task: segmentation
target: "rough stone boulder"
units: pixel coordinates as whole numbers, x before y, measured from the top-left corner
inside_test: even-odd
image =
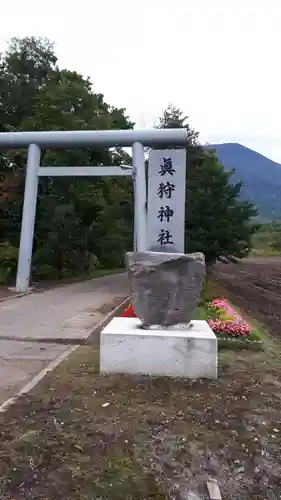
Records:
[[[128,252],[126,255],[126,264],[128,272],[132,298],[132,302],[136,316],[141,320],[144,326],[149,326],[156,325],[167,326],[182,323],[188,324],[192,318],[205,276],[205,259],[202,253],[183,254],[152,252]]]

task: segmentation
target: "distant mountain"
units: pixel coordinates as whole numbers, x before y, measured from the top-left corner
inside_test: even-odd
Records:
[[[220,162],[228,172],[235,168],[235,173],[231,179],[235,182],[241,180],[243,184],[241,191],[242,198],[249,199],[253,202],[259,211],[260,218],[265,220],[272,219],[281,219],[281,164],[277,163],[258,153],[238,143],[225,143],[221,144],[214,144],[203,146],[206,148],[215,150]]]

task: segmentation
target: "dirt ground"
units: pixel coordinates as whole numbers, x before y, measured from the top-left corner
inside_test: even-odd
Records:
[[[219,264],[215,270],[215,277],[218,283],[226,289],[228,294],[235,303],[245,311],[262,323],[271,334],[281,339],[281,257],[257,257],[255,258],[247,259],[238,264]]]
[[[217,381],[194,381],[141,377],[99,376],[99,344],[79,348],[70,358],[38,385],[36,389],[0,417],[0,500],[7,500],[136,500],[209,500],[205,482],[210,476],[218,480],[223,500],[276,500],[281,498],[281,345],[278,332],[278,271],[280,276],[280,260],[261,262],[260,268],[255,259],[237,267],[225,266],[218,279],[227,289],[237,305],[260,318],[275,335],[275,339],[260,330],[266,345],[263,352],[221,350],[219,356],[219,377]],[[272,298],[272,307],[266,293],[267,286]]]
[[[206,488],[207,477],[216,477],[224,500],[265,500],[278,500],[281,495],[281,345],[269,338],[265,352],[233,351],[220,351],[219,381],[196,381],[161,379],[142,377],[100,376],[98,372],[99,346],[81,347],[63,364],[30,394],[0,417],[0,500],[92,500],[151,499],[155,500],[178,499],[188,500],[209,499]]]

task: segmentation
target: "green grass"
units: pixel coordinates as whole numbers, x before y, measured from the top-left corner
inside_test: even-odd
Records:
[[[221,291],[218,285],[214,282],[210,280],[206,280],[204,283],[200,296],[200,300],[204,302],[205,301],[210,301],[222,296]]]
[[[229,339],[236,340],[242,342],[255,341],[261,341],[261,339],[257,332],[256,331],[252,331],[252,332],[249,336],[245,337],[231,337],[228,335],[224,335],[216,334],[216,335],[218,339],[229,340]]]
[[[197,307],[195,311],[195,319],[199,320],[218,319],[217,315],[216,314],[213,309],[209,308],[207,304],[200,303]]]
[[[272,257],[280,255],[280,252],[269,247],[266,247],[262,248],[253,248],[250,255],[256,257]]]
[[[252,242],[253,248],[251,252],[251,256],[273,256],[280,255],[280,252],[274,250],[271,246],[273,242],[275,237],[279,232],[271,230],[260,230],[252,236]]]

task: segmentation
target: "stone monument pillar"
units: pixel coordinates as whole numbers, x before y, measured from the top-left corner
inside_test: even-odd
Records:
[[[189,254],[179,254],[155,252],[134,252],[126,254],[126,261],[131,291],[132,302],[136,318],[114,318],[101,333],[100,352],[100,369],[102,373],[144,374],[154,376],[182,377],[195,379],[200,378],[217,379],[217,339],[206,321],[192,320],[205,275],[205,262],[203,254],[199,253]]]
[[[126,262],[131,291],[131,298],[136,318],[114,318],[101,333],[100,352],[100,372],[105,373],[121,373],[193,378],[217,378],[217,339],[206,321],[198,321],[192,319],[205,276],[205,259],[202,253],[184,254],[185,199],[186,185],[186,151],[182,149],[168,150],[150,150],[148,178],[146,247],[148,251],[127,253]]]
[[[195,310],[197,302],[205,277],[205,259],[202,253],[185,254],[173,253],[151,252],[129,252],[126,256],[126,262],[131,290],[132,302],[135,314],[141,321],[144,326],[148,327],[157,325],[163,327],[179,324],[188,325]]]

